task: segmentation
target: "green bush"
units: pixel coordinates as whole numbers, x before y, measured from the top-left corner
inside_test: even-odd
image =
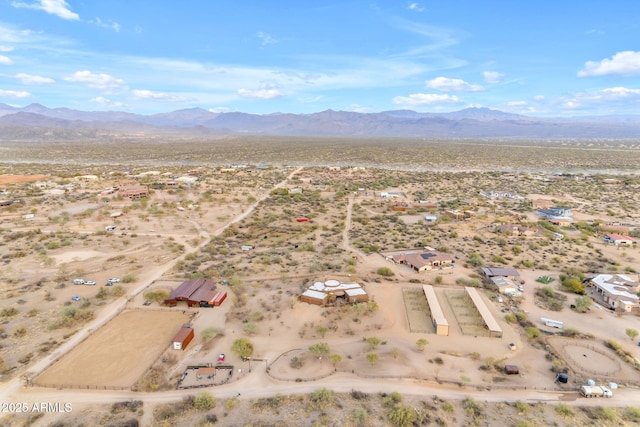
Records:
[[[137,277],[134,275],[130,273],[127,274],[126,274],[121,278],[121,282],[124,283],[131,283],[137,281]]]
[[[390,277],[394,275],[394,272],[388,267],[380,267],[379,269],[378,267],[377,273],[378,275],[386,277]]]

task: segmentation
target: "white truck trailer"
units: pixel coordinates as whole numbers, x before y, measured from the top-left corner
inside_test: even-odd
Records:
[[[591,386],[585,385],[580,388],[580,394],[585,397],[589,398],[598,397],[603,397],[610,398],[614,395],[611,390],[605,386]]]
[[[547,326],[561,329],[563,328],[563,322],[561,321],[551,319],[542,317],[544,318],[539,319]]]

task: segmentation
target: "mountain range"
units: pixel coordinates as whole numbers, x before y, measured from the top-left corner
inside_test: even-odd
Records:
[[[409,110],[398,110],[375,113],[364,113],[330,110],[309,114],[276,113],[263,115],[236,112],[218,113],[199,108],[184,109],[171,112],[148,115],[114,111],[84,111],[65,108],[50,108],[35,103],[24,107],[16,107],[0,103],[0,139],[7,140],[41,139],[45,137],[65,139],[86,138],[99,131],[122,134],[141,133],[153,135],[174,135],[197,136],[243,134],[297,136],[396,137],[413,138],[574,138],[640,138],[640,116],[612,116],[569,118],[534,118],[486,108],[470,108],[448,113],[421,113]]]

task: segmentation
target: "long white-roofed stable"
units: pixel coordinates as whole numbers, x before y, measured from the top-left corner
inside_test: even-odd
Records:
[[[423,285],[423,290],[425,294],[429,307],[431,314],[431,319],[433,323],[436,335],[449,335],[449,324],[443,312],[439,302],[436,295],[434,288],[430,285]]]
[[[488,329],[491,336],[501,338],[503,334],[502,329],[491,313],[478,292],[477,289],[470,287],[465,287],[465,290],[469,296],[472,300],[476,308],[480,314]]]

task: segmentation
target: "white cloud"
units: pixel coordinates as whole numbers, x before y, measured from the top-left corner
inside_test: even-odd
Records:
[[[100,89],[105,89],[121,87],[124,83],[123,79],[118,79],[106,74],[96,74],[86,70],[82,71],[79,71],[70,76],[64,78],[66,81],[83,83],[90,87]]]
[[[141,100],[164,101],[181,101],[182,99],[181,97],[175,96],[167,93],[154,91],[137,89],[132,91],[133,94],[136,100]]]
[[[221,107],[209,108],[207,111],[214,113],[226,113],[230,111],[231,111],[231,109],[227,107],[225,107],[219,106]]]
[[[123,103],[119,102],[114,102],[111,100],[107,98],[101,97],[103,96],[99,96],[89,100],[89,102],[98,104],[104,107],[123,107],[124,105]]]
[[[31,93],[25,91],[21,91],[5,90],[0,89],[0,98],[26,98],[32,96]]]
[[[0,52],[8,52],[13,51],[13,47],[8,46],[0,45]]]
[[[18,8],[26,8],[40,10],[67,20],[79,20],[79,15],[73,12],[69,8],[69,6],[65,0],[37,0],[33,3],[28,3],[17,1],[12,2],[12,6]]]
[[[463,80],[459,79],[455,79],[443,77],[438,77],[436,78],[425,82],[425,86],[428,88],[439,90],[443,92],[472,92],[485,90],[483,86],[471,84]]]
[[[506,103],[507,106],[512,107],[519,107],[528,106],[528,103],[525,101],[510,101]]]
[[[623,98],[635,96],[640,96],[640,89],[632,89],[621,87],[615,87],[613,88],[606,88],[601,91],[606,97],[617,98]]]
[[[493,84],[501,82],[504,76],[504,74],[498,72],[492,71],[484,71],[483,74],[484,80],[486,83]]]
[[[261,39],[261,46],[266,46],[268,45],[277,43],[277,40],[270,35],[270,34],[262,32],[258,32],[257,35],[258,38]]]
[[[416,94],[410,94],[408,97],[400,96],[393,98],[392,102],[397,105],[410,106],[414,106],[438,104],[445,104],[460,103],[461,99],[454,95],[442,94],[427,94],[420,93]]]
[[[419,12],[423,12],[425,9],[420,4],[416,3],[409,3],[408,7],[406,7],[410,10]]]
[[[374,112],[374,109],[370,107],[361,105],[359,104],[350,104],[348,110],[349,111],[351,111],[361,113],[369,113]]]
[[[115,32],[119,32],[121,28],[120,24],[116,22],[109,21],[107,22],[103,22],[100,18],[96,18],[95,20],[88,21],[91,23],[103,28],[114,30]]]
[[[259,99],[273,99],[282,97],[284,95],[277,89],[261,89],[257,90],[239,89],[237,92],[240,96],[244,98]]]
[[[623,51],[615,54],[611,59],[607,58],[604,59],[599,62],[591,61],[587,61],[583,69],[578,72],[578,77],[613,75],[623,75],[640,74],[640,52],[630,51]]]
[[[13,77],[20,79],[23,84],[46,84],[55,83],[55,80],[50,78],[22,73],[18,73]]]
[[[586,112],[594,110],[623,113],[640,104],[640,89],[634,89],[622,87],[613,87],[596,91],[584,92],[579,92],[569,97],[561,97],[551,100],[552,104],[559,105],[562,109],[578,110]]]
[[[13,63],[13,62],[10,58],[6,56],[0,55],[0,64],[5,65],[9,65]]]

